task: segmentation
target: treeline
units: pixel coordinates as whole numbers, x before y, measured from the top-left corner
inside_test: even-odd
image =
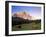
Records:
[[[30,20],[26,19],[26,20],[22,18],[18,17],[12,17],[12,26],[15,25],[20,25],[26,23],[24,24],[35,22],[36,23],[40,23],[42,21],[40,20]]]

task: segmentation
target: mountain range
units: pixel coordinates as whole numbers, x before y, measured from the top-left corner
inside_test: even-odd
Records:
[[[34,17],[32,20],[32,16],[31,16],[27,13],[25,12],[21,13],[23,12],[19,13],[14,13],[12,16],[12,25],[17,25],[27,23],[36,22],[40,22],[42,20],[38,19],[34,19]]]
[[[42,18],[38,16],[33,16],[29,14],[26,12],[18,12],[11,15],[14,17],[19,17],[24,19],[33,20],[38,20]]]

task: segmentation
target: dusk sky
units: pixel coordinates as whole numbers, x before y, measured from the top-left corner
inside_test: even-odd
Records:
[[[29,6],[12,6],[12,13],[23,12],[24,11],[28,13],[32,16],[41,16],[41,7]]]

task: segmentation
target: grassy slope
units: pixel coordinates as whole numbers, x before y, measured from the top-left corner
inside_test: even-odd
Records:
[[[23,30],[37,30],[41,29],[41,23],[37,23],[31,22],[33,23],[26,24],[22,24],[20,29],[19,27],[18,29],[18,25],[14,25],[12,28],[12,31],[16,31]]]

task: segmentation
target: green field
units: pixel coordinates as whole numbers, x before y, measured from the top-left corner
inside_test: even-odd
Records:
[[[41,28],[41,22],[37,23],[33,22],[32,23],[24,24],[19,25],[15,25],[12,27],[12,31],[17,31],[28,30],[40,30]],[[17,28],[20,26],[21,26],[21,28]]]

